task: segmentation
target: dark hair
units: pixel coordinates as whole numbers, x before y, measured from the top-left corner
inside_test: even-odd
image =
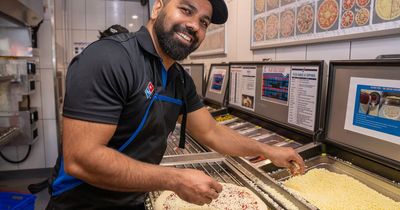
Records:
[[[129,30],[122,26],[118,24],[117,24],[110,26],[110,27],[103,31],[104,32],[99,31],[99,39],[100,39],[113,35],[121,33],[129,33]]]

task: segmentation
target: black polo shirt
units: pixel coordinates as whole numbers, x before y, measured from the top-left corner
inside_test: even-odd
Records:
[[[73,59],[68,69],[63,114],[66,117],[87,121],[117,125],[117,130],[109,142],[108,146],[117,150],[131,139],[122,152],[137,160],[157,164],[161,161],[167,145],[166,139],[169,133],[174,129],[178,116],[183,110],[182,106],[178,104],[160,100],[152,100],[156,94],[180,101],[186,96],[187,112],[192,112],[204,106],[197,95],[193,80],[180,65],[176,63],[165,72],[161,59],[156,52],[149,33],[143,26],[138,32],[120,34],[96,41],[90,45],[78,56]],[[61,175],[62,155],[61,153],[54,171],[50,190],[53,195],[50,202],[57,209],[96,209],[100,208],[113,209],[132,207],[143,201],[143,193],[117,192],[100,189],[85,183],[79,185],[71,189],[63,190],[56,186],[55,181]]]

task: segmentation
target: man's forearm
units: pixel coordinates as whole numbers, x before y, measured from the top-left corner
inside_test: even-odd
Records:
[[[156,165],[144,163],[131,158],[110,148],[100,145],[84,155],[84,152],[80,158],[78,155],[66,162],[65,169],[67,173],[83,181],[100,188],[117,191],[123,191],[127,192],[132,191],[137,191],[141,192],[159,190],[171,190],[174,186],[176,184],[175,179],[177,175],[176,169],[172,168],[163,167]]]

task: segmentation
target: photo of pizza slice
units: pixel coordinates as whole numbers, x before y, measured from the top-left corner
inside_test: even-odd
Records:
[[[279,0],[267,0],[267,10],[270,10],[275,9],[279,7]]]
[[[297,30],[301,33],[307,33],[311,31],[314,21],[314,9],[312,5],[310,4],[305,5],[301,6],[297,14]]]
[[[361,7],[365,7],[369,4],[370,0],[356,0],[357,6]]]
[[[344,12],[341,18],[341,27],[344,28],[348,28],[353,25],[354,19],[354,13],[350,10],[348,10]]]
[[[255,2],[255,12],[256,12],[255,14],[263,13],[265,10],[265,0],[254,0]]]
[[[276,38],[278,33],[279,27],[279,19],[277,15],[275,14],[273,14],[267,17],[266,26],[266,35],[267,39],[272,39]]]
[[[293,35],[294,31],[295,15],[293,10],[289,9],[290,10],[285,10],[285,11],[281,13],[280,20],[280,31],[281,37],[288,37]]]
[[[254,25],[254,41],[256,41],[256,42],[264,40],[265,28],[265,19],[263,18],[259,18],[255,20]]]
[[[387,21],[395,19],[399,17],[400,17],[400,0],[376,0],[375,3],[375,10],[377,15],[383,20],[387,20]]]
[[[220,183],[223,185],[223,189],[218,198],[214,200],[209,204],[201,206],[194,204],[189,203],[179,198],[174,192],[170,191],[165,191],[157,198],[154,206],[154,210],[218,210],[222,209],[227,210],[250,209],[255,210],[265,210],[269,209],[268,207],[257,195],[247,188],[232,184],[226,183]]]
[[[318,9],[318,17],[317,19],[318,25],[321,29],[326,30],[330,29],[336,22],[338,18],[339,14],[339,6],[336,0],[324,0],[320,5]]]
[[[361,8],[356,14],[355,19],[355,23],[359,26],[361,26],[365,25],[369,22],[369,18],[370,14],[369,10],[365,8]]]
[[[348,10],[352,8],[353,8],[353,7],[355,4],[356,0],[343,0],[342,5],[342,6],[344,10]]]

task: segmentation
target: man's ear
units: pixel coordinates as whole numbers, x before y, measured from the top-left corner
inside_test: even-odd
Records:
[[[155,0],[152,10],[151,15],[151,19],[154,19],[155,20],[158,16],[160,12],[164,6],[164,4],[163,0]]]

